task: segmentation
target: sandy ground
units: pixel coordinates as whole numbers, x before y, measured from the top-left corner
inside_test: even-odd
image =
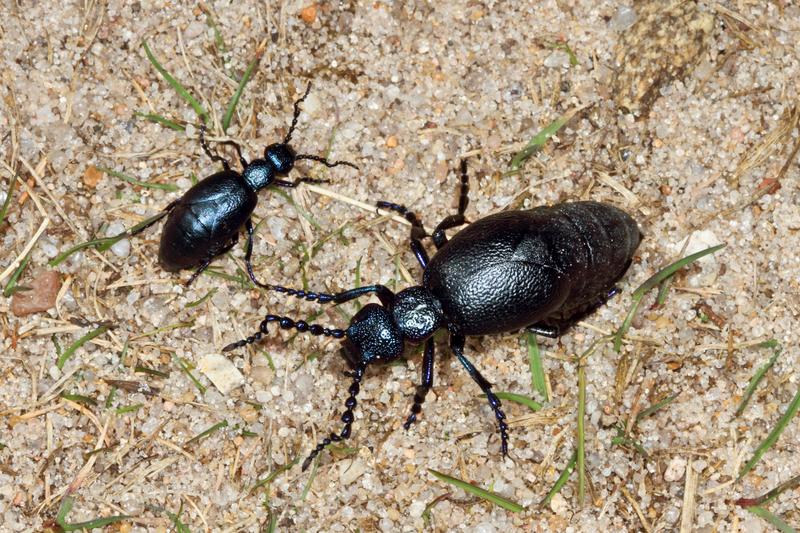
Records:
[[[244,383],[223,395],[197,366],[205,356],[255,330],[264,313],[285,314],[343,328],[356,307],[325,308],[242,287],[237,281],[203,275],[187,289],[188,272],[171,275],[157,266],[158,226],[103,253],[83,249],[59,265],[56,305],[44,312],[16,317],[9,297],[0,297],[3,334],[0,362],[0,531],[30,531],[52,522],[65,495],[75,499],[69,522],[119,514],[133,516],[108,530],[167,531],[176,512],[191,531],[257,531],[273,522],[279,531],[598,531],[763,531],[771,526],[734,503],[737,498],[759,496],[796,475],[800,426],[793,420],[751,473],[735,483],[740,468],[776,424],[798,389],[800,218],[797,163],[789,157],[796,142],[800,70],[800,7],[789,1],[686,2],[651,16],[654,4],[568,0],[536,2],[329,2],[307,10],[308,2],[217,2],[181,7],[172,2],[4,2],[1,8],[0,200],[5,199],[13,171],[21,175],[0,230],[0,267],[5,288],[17,257],[33,249],[17,285],[28,287],[59,251],[155,214],[199,178],[219,170],[198,148],[195,111],[160,77],[141,49],[145,39],[162,64],[210,110],[217,127],[242,74],[263,41],[265,51],[227,132],[251,159],[286,133],[293,100],[313,81],[293,142],[297,150],[354,161],[361,171],[298,163],[298,169],[332,181],[323,188],[345,196],[338,199],[301,187],[288,199],[270,190],[260,193],[255,261],[258,274],[269,281],[330,291],[352,287],[357,280],[404,288],[422,275],[408,248],[408,227],[346,202],[388,199],[412,206],[429,228],[455,209],[458,158],[470,157],[470,220],[500,210],[585,198],[613,203],[636,217],[645,236],[617,298],[560,339],[540,341],[552,396],[540,413],[507,401],[513,461],[502,459],[491,411],[441,339],[434,383],[420,423],[407,433],[402,427],[420,371],[419,353],[401,365],[370,369],[362,387],[353,434],[345,447],[323,454],[315,472],[280,468],[308,451],[338,423],[348,383],[338,341],[276,333],[254,349],[229,354]],[[623,321],[636,286],[680,255],[684,240],[694,233],[686,253],[725,241],[726,249],[678,274],[661,308],[648,295],[619,355],[607,342],[589,357],[586,369],[586,503],[579,503],[576,472],[549,505],[538,507],[576,449],[578,378],[574,357]],[[469,338],[466,351],[496,388],[534,397],[524,335]],[[504,175],[513,154],[547,124],[567,111],[588,104],[516,175]],[[435,479],[426,469],[435,469],[499,493],[527,508],[514,514]],[[758,345],[773,338],[783,350],[741,416],[733,416],[749,379],[773,352]],[[789,523],[800,525],[800,494],[795,486],[766,506]],[[113,326],[56,366],[58,352],[104,323]],[[142,181],[175,185],[179,191],[142,188],[96,169],[109,168]],[[236,277],[243,255],[242,245],[213,266]],[[149,121],[138,114],[157,113],[190,126],[183,133]],[[675,401],[634,425],[637,412],[674,393]],[[621,426],[640,447],[612,444]],[[203,386],[193,384],[182,362]]]

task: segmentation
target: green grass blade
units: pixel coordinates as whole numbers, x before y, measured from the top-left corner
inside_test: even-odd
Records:
[[[148,113],[134,112],[134,115],[177,131],[185,132],[185,127],[158,114],[152,113]]]
[[[525,406],[534,411],[538,411],[543,408],[542,404],[526,396],[509,392],[495,392],[495,395],[501,400],[505,400],[517,403]],[[486,398],[486,394],[481,394],[480,397]]]
[[[626,317],[623,323],[615,334],[614,343],[614,349],[617,353],[621,350],[622,339],[629,329],[636,312],[645,294],[657,286],[663,281],[674,275],[677,271],[705,256],[713,253],[725,247],[727,244],[721,244],[697,252],[672,263],[649,278],[633,292],[632,297],[633,304]]]
[[[735,416],[740,416],[746,407],[759,384],[769,370],[774,365],[782,350],[773,339],[773,344],[774,350],[773,354],[765,364],[760,367],[750,380],[740,403],[735,412]],[[770,342],[768,341],[760,346],[763,346]]]
[[[546,401],[550,401],[546,384],[546,378],[542,362],[541,355],[536,334],[528,332],[526,336],[530,371],[531,375],[531,384],[532,390],[538,392]]]
[[[568,480],[576,465],[577,459],[577,450],[576,450],[566,466],[557,479],[554,485],[543,499],[539,502],[539,506],[543,507],[547,506],[555,495],[561,490]]]
[[[214,287],[203,296],[199,299],[188,303],[185,306],[186,309],[188,309],[199,306],[209,299],[214,296],[214,294],[218,291],[218,287]]]
[[[228,420],[224,420],[217,423],[193,437],[184,443],[184,447],[195,443],[219,430],[228,426]]]
[[[183,99],[189,103],[203,123],[206,123],[208,114],[201,104],[160,64],[151,51],[146,41],[143,41],[142,44],[146,54],[152,65]]]
[[[154,222],[166,216],[167,212],[161,212],[143,221],[129,229],[124,231],[117,235],[109,237],[95,239],[78,244],[61,253],[47,264],[52,267],[56,266],[65,260],[70,256],[75,253],[86,248],[93,247],[102,252],[108,250],[117,242],[130,236],[141,228]]]
[[[579,507],[583,507],[585,500],[586,474],[585,469],[585,418],[586,396],[586,364],[585,360],[578,361],[578,395],[577,418],[577,447],[576,452],[577,456],[578,480],[578,503]]]
[[[705,256],[712,254],[726,246],[726,244],[719,244],[691,254],[672,263],[649,278],[639,287],[633,293],[634,296],[642,296],[658,285],[664,280],[672,276],[679,270]]]
[[[558,50],[562,50],[566,52],[568,56],[570,65],[573,66],[577,66],[579,63],[577,56],[574,51],[570,48],[568,44],[564,43],[548,43],[548,47],[552,49]]]
[[[460,488],[466,492],[490,502],[512,512],[520,512],[524,510],[522,506],[495,493],[486,490],[464,481],[447,475],[432,469],[428,469],[429,472],[441,481]]]
[[[249,494],[261,487],[268,485],[281,474],[291,469],[295,465],[299,462],[299,456],[298,456],[288,463],[277,468],[263,479],[256,482],[252,488],[248,492]]]
[[[264,47],[259,47],[256,51],[256,55],[249,64],[243,75],[239,84],[228,105],[222,121],[222,129],[226,134],[234,113],[246,84],[248,83],[264,52]]]
[[[659,410],[665,407],[674,401],[678,397],[680,393],[676,393],[665,398],[657,402],[639,413],[636,418],[636,423],[637,423],[653,414]]]
[[[187,375],[194,385],[199,391],[201,395],[205,394],[207,388],[193,375],[189,366],[182,358],[176,357],[175,358],[182,371],[187,374]]]
[[[66,532],[73,531],[98,529],[114,523],[132,518],[131,516],[125,515],[118,515],[72,524],[66,522],[66,518],[74,504],[74,498],[71,496],[65,496],[62,501],[55,519],[56,523]]]
[[[0,210],[0,226],[5,219],[7,213],[12,199],[18,177],[15,173],[11,178],[11,180],[9,184],[9,188],[7,192],[6,197]]]
[[[66,362],[75,352],[80,347],[87,342],[103,334],[112,328],[108,325],[101,325],[101,326],[91,331],[77,340],[65,350],[61,354],[57,359],[56,366],[61,370]]]
[[[779,517],[765,508],[758,506],[753,506],[745,508],[750,512],[766,521],[774,527],[778,531],[782,533],[797,533],[797,530]]]
[[[291,196],[284,191],[279,188],[275,186],[270,186],[269,188],[271,192],[275,193],[281,196],[304,218],[315,228],[318,230],[322,230],[321,225],[304,209],[297,204]]]
[[[524,162],[540,150],[541,150],[548,140],[554,135],[576,114],[588,106],[581,106],[568,111],[553,121],[533,137],[523,149],[514,156],[511,162],[509,170],[504,175],[506,176],[518,173]]]
[[[11,296],[15,291],[16,286],[19,278],[28,264],[30,260],[30,251],[23,259],[20,264],[15,270],[12,274],[3,291],[3,296],[7,298]]]
[[[756,498],[741,498],[735,501],[736,505],[744,507],[761,506],[766,505],[775,499],[782,493],[788,490],[793,490],[800,486],[800,474],[772,489],[763,495]]]
[[[756,450],[753,456],[745,465],[739,474],[737,480],[742,479],[746,474],[750,472],[768,449],[777,441],[781,434],[795,416],[800,408],[800,388],[790,403],[786,410],[768,436]]]
[[[102,167],[98,167],[98,170],[112,176],[132,184],[146,188],[163,190],[170,192],[178,191],[179,189],[175,184],[167,183],[153,183],[140,181],[121,172]]]

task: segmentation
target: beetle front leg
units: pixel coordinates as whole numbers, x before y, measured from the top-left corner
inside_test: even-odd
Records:
[[[421,383],[417,388],[414,397],[414,402],[411,409],[411,412],[403,426],[407,431],[411,426],[417,419],[417,415],[421,412],[423,403],[427,394],[433,386],[434,354],[434,342],[433,338],[429,338],[426,342],[422,364]]]
[[[464,356],[463,351],[465,343],[465,336],[458,334],[451,334],[450,347],[464,367],[486,396],[497,420],[501,438],[501,449],[503,456],[508,456],[508,426],[505,420],[506,416],[502,410],[499,398],[492,392],[491,385],[480,373],[470,361]]]

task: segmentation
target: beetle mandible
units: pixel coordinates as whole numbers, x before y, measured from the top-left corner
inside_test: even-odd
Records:
[[[205,139],[205,127],[201,125],[199,138],[203,150],[213,161],[222,163],[223,170],[205,178],[193,186],[180,198],[172,202],[153,220],[129,235],[136,235],[167,216],[162,232],[158,255],[160,264],[167,272],[197,267],[186,284],[191,284],[210,264],[214,258],[229,251],[238,241],[240,227],[244,225],[247,233],[245,262],[249,277],[258,287],[271,287],[256,280],[251,262],[253,230],[251,217],[258,200],[257,192],[270,185],[292,188],[302,183],[323,183],[327,181],[303,177],[290,182],[277,177],[288,175],[297,160],[313,160],[330,167],[345,165],[358,169],[357,165],[344,161],[329,162],[325,157],[306,154],[296,154],[290,142],[300,114],[300,105],[307,97],[311,88],[310,82],[303,96],[294,102],[294,112],[290,128],[282,142],[267,146],[263,158],[246,162],[239,145],[233,141],[221,141],[234,147],[242,167],[242,172],[232,170],[227,160],[211,151]]]
[[[353,379],[342,417],[343,429],[322,440],[304,462],[304,471],[327,444],[350,437],[359,388],[367,366],[394,360],[402,356],[406,343],[425,343],[421,369],[421,384],[416,388],[410,413],[404,425],[407,430],[416,421],[428,392],[433,387],[434,347],[433,333],[442,327],[448,329],[451,349],[487,398],[497,420],[503,456],[508,454],[508,428],[499,398],[492,392],[492,386],[464,354],[465,337],[509,332],[524,328],[549,337],[557,337],[564,329],[604,303],[616,290],[614,285],[626,271],[642,237],[637,224],[627,213],[610,205],[591,201],[566,203],[532,209],[495,213],[472,223],[448,240],[444,231],[467,223],[464,214],[468,204],[468,182],[466,161],[462,159],[459,211],[441,221],[430,236],[438,251],[430,260],[421,240],[428,236],[416,215],[401,205],[382,201],[377,206],[399,212],[411,223],[411,248],[423,270],[423,283],[395,293],[383,285],[364,286],[329,295],[273,285],[272,290],[319,303],[342,303],[374,292],[381,304],[367,303],[352,319],[347,330],[326,327],[275,315],[267,315],[255,334],[224,347],[225,352],[259,341],[273,321],[283,328],[342,339],[353,370],[348,375]]]

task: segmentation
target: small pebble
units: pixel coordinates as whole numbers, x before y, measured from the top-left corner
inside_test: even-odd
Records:
[[[366,465],[360,458],[356,458],[350,461],[344,460],[340,469],[340,475],[339,473],[340,482],[344,485],[348,485],[352,483],[362,475],[363,475],[366,470]]]
[[[223,395],[227,395],[231,391],[244,384],[244,378],[232,361],[220,354],[208,354],[199,361],[198,368],[214,385]]]
[[[18,283],[30,289],[16,291],[12,298],[11,309],[12,313],[17,316],[23,316],[47,310],[55,306],[57,296],[61,285],[60,276],[58,272],[49,270],[38,273],[32,281]]]
[[[637,14],[633,8],[626,6],[620,6],[612,18],[609,23],[609,28],[613,31],[623,31],[631,27],[637,21]]]
[[[129,239],[125,238],[112,245],[111,250],[116,256],[123,258],[128,257],[130,253],[131,247]],[[123,232],[126,229],[123,223],[117,221],[110,224],[105,232],[107,236],[111,237]]]
[[[95,188],[102,178],[105,175],[93,165],[89,165],[84,172],[83,177],[83,181],[84,185],[91,188]]]
[[[300,18],[307,24],[311,24],[315,21],[317,14],[317,8],[316,4],[311,4],[301,10],[300,14]]]
[[[569,67],[570,63],[570,59],[569,55],[566,51],[562,50],[554,50],[544,61],[544,66],[551,68],[565,68]]]

